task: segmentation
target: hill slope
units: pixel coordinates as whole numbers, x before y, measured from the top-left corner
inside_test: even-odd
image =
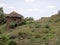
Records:
[[[0,26],[0,30],[1,28],[3,31],[4,32],[0,31],[3,33],[0,34],[1,36],[0,37],[6,36],[8,40],[9,41],[5,44],[7,44],[11,41],[13,41],[17,43],[17,45],[60,45],[60,14],[56,14],[50,17],[44,18],[43,18],[39,20],[35,21],[33,19],[33,22],[26,21],[28,22],[29,22],[29,23],[19,26],[14,29],[13,29],[6,31],[5,31],[3,26],[5,25]],[[2,28],[3,28],[4,29],[2,29]]]

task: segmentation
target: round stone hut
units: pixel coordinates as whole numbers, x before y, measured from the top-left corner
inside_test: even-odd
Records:
[[[22,21],[24,17],[20,14],[19,14],[14,11],[12,12],[11,13],[6,15],[6,28],[9,29],[11,24],[15,24],[13,25],[18,26]]]

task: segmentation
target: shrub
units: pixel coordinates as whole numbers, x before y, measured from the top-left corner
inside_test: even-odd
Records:
[[[3,8],[0,8],[0,25],[4,24],[5,22],[5,18],[3,10]]]
[[[50,31],[46,30],[45,29],[44,33],[48,33]]]
[[[46,25],[45,28],[50,29],[50,26],[48,25]]]
[[[19,39],[23,39],[27,37],[26,36],[25,33],[19,32],[18,35]]]
[[[32,29],[32,32],[36,31],[34,30],[36,29]]]
[[[29,17],[25,18],[25,20],[30,21],[34,20],[33,17]]]
[[[41,26],[39,22],[36,22],[34,21],[30,24],[30,28],[41,28]]]
[[[2,34],[2,31],[0,31],[0,34]]]
[[[44,43],[46,44],[44,45],[49,45],[48,41]]]
[[[22,25],[26,24],[26,20],[22,20],[21,26]]]
[[[40,38],[41,36],[40,35],[36,35],[35,38]]]
[[[29,38],[28,39],[30,38],[30,34],[29,33],[19,32],[18,34],[18,38],[21,39]]]
[[[60,17],[59,19],[57,19],[56,18],[55,23],[60,21]]]
[[[40,28],[42,26],[40,24],[36,24],[35,27],[36,28]]]
[[[23,19],[21,24],[23,24],[21,25],[33,23],[34,19],[32,17],[29,17],[25,18],[24,21]]]
[[[8,38],[5,36],[1,36],[0,39],[0,45],[7,45]]]
[[[40,28],[41,27],[40,23],[35,21],[33,24],[35,28]]]
[[[46,40],[46,37],[43,37],[43,40]]]
[[[18,37],[15,35],[11,35],[10,34],[9,39],[14,39]]]
[[[10,23],[10,28],[12,28],[12,29],[16,27],[15,25],[17,24],[13,22]]]
[[[10,41],[8,45],[16,45],[16,42],[12,41]]]

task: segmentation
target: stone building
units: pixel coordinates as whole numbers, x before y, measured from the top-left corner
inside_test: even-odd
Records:
[[[12,12],[11,13],[6,15],[6,25],[7,31],[10,27],[11,22],[12,23],[16,25],[14,26],[18,26],[20,24],[24,17],[20,14],[19,14],[14,11]]]

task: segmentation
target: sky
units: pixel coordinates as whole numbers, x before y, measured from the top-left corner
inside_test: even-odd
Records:
[[[4,13],[11,13],[12,11],[16,11],[17,12],[25,17],[33,17],[35,19],[40,19],[42,17],[47,17],[52,16],[52,15],[57,13],[58,11],[59,9],[60,11],[60,0],[0,0],[0,7],[3,7],[4,11]]]

